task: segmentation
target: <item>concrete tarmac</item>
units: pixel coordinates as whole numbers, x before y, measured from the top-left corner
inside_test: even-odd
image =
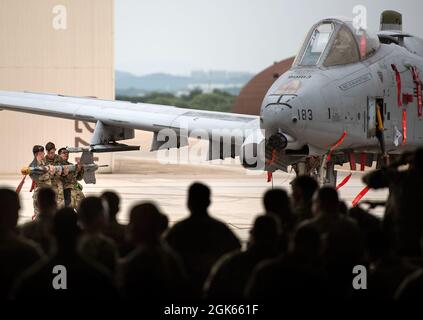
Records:
[[[117,219],[123,223],[127,223],[130,208],[137,203],[143,201],[155,201],[164,213],[168,215],[171,224],[187,216],[186,195],[189,185],[195,181],[202,181],[212,188],[212,204],[210,208],[211,215],[225,222],[245,242],[248,238],[250,228],[256,216],[263,213],[262,196],[267,189],[272,188],[272,183],[266,182],[266,173],[252,173],[247,171],[234,160],[216,164],[217,162],[197,164],[160,164],[151,154],[141,153],[133,153],[129,155],[119,155],[115,157],[114,168],[119,172],[110,174],[97,173],[97,184],[84,185],[84,194],[89,195],[99,195],[106,190],[113,190],[119,193],[121,200],[121,210]],[[354,172],[352,177],[348,183],[340,189],[341,198],[350,206],[353,199],[365,187],[361,182],[362,172]],[[22,208],[19,223],[23,223],[30,220],[33,214],[32,203],[32,195],[29,191],[31,181],[28,176],[20,195]],[[273,187],[283,187],[290,193],[290,181],[295,177],[294,173],[275,172],[273,180]],[[5,186],[16,189],[23,176],[17,175],[0,175],[0,186]],[[387,190],[377,191],[370,190],[362,200],[385,200],[387,195]],[[338,182],[351,172],[341,167],[338,171]],[[379,216],[383,215],[383,208],[372,211]]]

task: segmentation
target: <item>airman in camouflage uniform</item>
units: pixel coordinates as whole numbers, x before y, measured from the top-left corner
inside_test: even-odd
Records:
[[[37,200],[38,191],[42,188],[47,186],[51,186],[51,179],[50,174],[51,173],[47,172],[43,174],[39,174],[31,173],[30,176],[33,181],[34,185],[33,202],[34,212],[34,216],[38,215],[39,211],[36,198]],[[29,167],[45,166],[46,164],[44,159],[45,155],[44,147],[40,145],[34,145],[33,150],[34,160],[30,163]]]
[[[77,164],[77,168],[76,172],[69,172],[67,166],[74,165],[68,161],[69,157],[69,153],[65,148],[61,148],[58,152],[61,160],[60,164],[64,166],[62,174],[62,181],[64,192],[64,199],[66,207],[70,207],[76,209],[81,201],[85,197],[82,191],[83,187],[78,181],[82,180],[84,172],[83,168]]]
[[[60,171],[56,172],[50,172],[51,180],[51,186],[56,193],[57,207],[59,208],[65,206],[64,200],[63,185],[61,176],[63,172]],[[46,165],[56,166],[60,166],[61,161],[60,157],[56,153],[56,149],[54,143],[48,142],[45,147],[47,154],[44,158]]]

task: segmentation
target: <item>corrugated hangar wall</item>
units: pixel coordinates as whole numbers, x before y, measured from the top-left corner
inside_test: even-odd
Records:
[[[105,99],[114,99],[114,0],[38,0],[34,1],[24,0],[0,0],[0,90],[41,92],[79,96],[92,96]],[[32,146],[36,144],[44,145],[49,141],[55,142],[56,146],[83,146],[89,142],[94,125],[80,122],[4,111],[0,111],[0,144],[3,151],[0,163],[0,173],[17,173],[32,160]],[[111,154],[102,154],[99,159],[102,164],[111,164]]]

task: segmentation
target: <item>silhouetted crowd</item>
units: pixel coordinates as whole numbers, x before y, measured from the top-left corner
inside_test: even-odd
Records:
[[[39,215],[32,221],[17,227],[20,207],[18,194],[6,188],[0,189],[0,299],[75,299],[94,298],[181,302],[194,301],[298,301],[334,299],[344,301],[402,300],[416,299],[423,296],[423,213],[421,209],[423,197],[423,150],[402,155],[397,162],[364,175],[363,181],[371,188],[389,188],[385,216],[380,219],[371,214],[360,205],[349,209],[338,197],[338,192],[332,187],[320,187],[312,177],[299,176],[291,182],[291,196],[281,188],[270,189],[263,196],[264,214],[257,216],[251,229],[247,244],[243,247],[240,241],[227,225],[210,215],[208,209],[211,203],[211,191],[205,184],[195,183],[190,186],[187,197],[187,205],[191,215],[169,228],[169,220],[153,202],[142,202],[130,209],[128,226],[118,223],[116,217],[120,210],[119,197],[114,191],[105,192],[99,197],[88,197],[82,200],[77,210],[70,208],[57,208],[56,195],[52,188],[40,188],[37,197]],[[359,274],[354,271],[358,265],[367,272]]]

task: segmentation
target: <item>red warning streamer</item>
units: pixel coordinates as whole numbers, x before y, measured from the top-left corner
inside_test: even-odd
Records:
[[[344,186],[350,179],[352,175],[352,173],[351,173],[345,177],[336,187],[336,191],[337,190]]]
[[[409,104],[413,102],[413,95],[409,93],[403,93],[403,103],[405,104]]]
[[[330,161],[331,159],[332,152],[338,147],[342,144],[347,134],[347,133],[345,130],[342,135],[338,141],[336,143],[331,146],[327,157],[327,161]]]
[[[32,181],[31,187],[29,192],[31,192],[35,189],[37,185],[35,181]]]
[[[272,152],[271,158],[267,163],[268,165],[272,165],[275,162],[277,153],[275,149],[273,149]],[[268,171],[267,174],[267,182],[271,182],[272,181],[273,175],[271,171]]]
[[[416,67],[412,67],[410,68],[413,78],[413,80],[416,86],[417,101],[418,107],[418,116],[420,117],[423,115],[422,110],[422,85],[419,76],[419,74]]]
[[[271,159],[269,159],[268,164],[269,165],[271,165],[275,162],[276,158],[276,150],[274,149],[272,150]]]
[[[360,192],[352,202],[352,206],[355,207],[359,202],[366,194],[369,190],[369,187],[366,187],[361,191]]]
[[[360,171],[364,171],[365,170],[366,158],[366,153],[362,152],[361,154],[360,152]]]
[[[407,136],[407,111],[405,108],[402,113],[402,137],[403,135],[402,145],[404,145],[406,144]]]
[[[350,152],[349,155],[350,168],[352,171],[356,171],[356,165],[355,156],[354,152]]]
[[[24,175],[24,176],[16,189],[16,193],[20,194],[18,193],[20,193],[25,181],[27,175]]]
[[[402,106],[401,93],[401,76],[395,64],[391,64],[391,66],[394,71],[396,75],[397,93],[397,97],[398,107],[400,107]]]

